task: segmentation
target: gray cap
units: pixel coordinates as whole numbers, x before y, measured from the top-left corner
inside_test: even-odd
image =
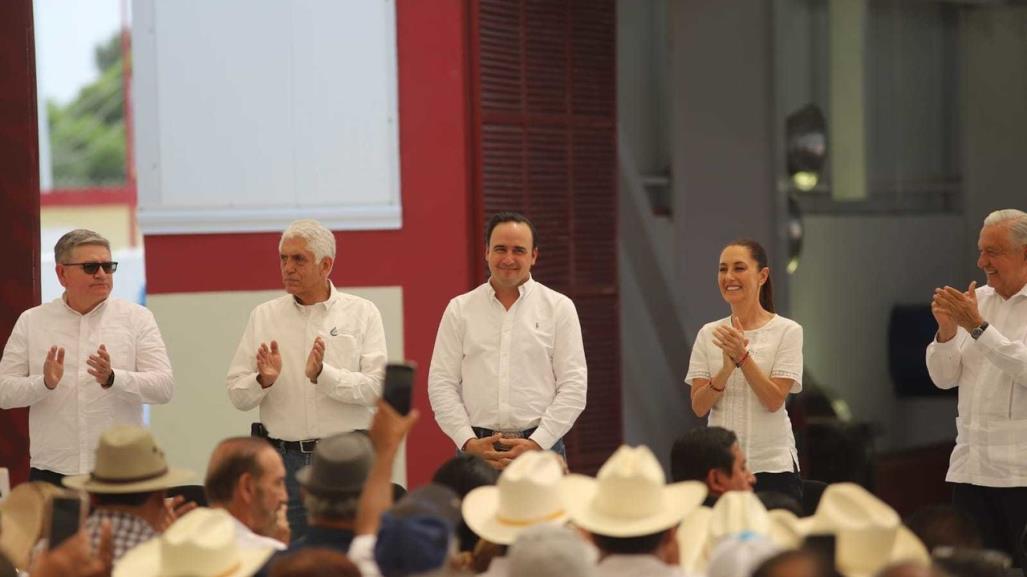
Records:
[[[312,494],[329,497],[339,495],[358,493],[362,490],[374,460],[373,446],[367,434],[356,432],[349,432],[335,435],[322,439],[317,445],[313,454],[311,464],[299,470],[296,474],[296,478],[302,487]]]

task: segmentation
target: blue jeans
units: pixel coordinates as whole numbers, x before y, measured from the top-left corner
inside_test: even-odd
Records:
[[[285,450],[281,448],[276,448],[282,457],[286,472],[286,487],[288,495],[287,516],[291,531],[291,539],[294,541],[305,535],[307,531],[307,519],[305,507],[301,498],[300,487],[295,475],[297,471],[310,464],[312,453],[306,453],[296,450]]]

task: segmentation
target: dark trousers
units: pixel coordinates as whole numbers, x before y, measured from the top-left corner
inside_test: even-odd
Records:
[[[65,475],[48,470],[34,468],[30,468],[29,477],[29,481],[39,481],[46,482],[59,487],[63,487],[62,481]]]
[[[1014,566],[1025,567],[1025,562],[1022,539],[1027,523],[1027,487],[997,488],[958,483],[953,485],[952,507],[969,515],[977,524],[985,547],[1004,551],[1012,557]]]
[[[753,489],[756,492],[772,491],[786,495],[795,500],[797,505],[802,506],[803,502],[803,491],[801,478],[798,473],[792,472],[769,473],[765,472],[755,474],[756,483]]]

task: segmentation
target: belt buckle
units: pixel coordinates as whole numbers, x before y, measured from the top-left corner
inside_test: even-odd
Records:
[[[299,441],[299,445],[301,453],[313,453],[319,440],[315,439],[311,440],[307,440]]]

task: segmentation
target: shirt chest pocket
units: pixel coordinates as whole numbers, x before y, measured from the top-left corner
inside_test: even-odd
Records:
[[[99,344],[103,344],[111,358],[111,365],[113,369],[135,370],[136,344],[136,340],[133,334],[129,330],[123,329],[110,330],[105,331]],[[87,356],[95,354],[95,350],[87,352]]]
[[[346,333],[339,333],[334,336],[329,335],[323,336],[326,346],[325,356],[327,363],[338,368],[354,371],[360,369],[360,346],[358,338],[355,335]]]
[[[525,332],[523,342],[525,347],[524,352],[529,358],[536,360],[551,360],[553,356],[555,347],[556,331],[555,323],[550,319],[539,319],[533,322],[526,323],[521,329]]]

